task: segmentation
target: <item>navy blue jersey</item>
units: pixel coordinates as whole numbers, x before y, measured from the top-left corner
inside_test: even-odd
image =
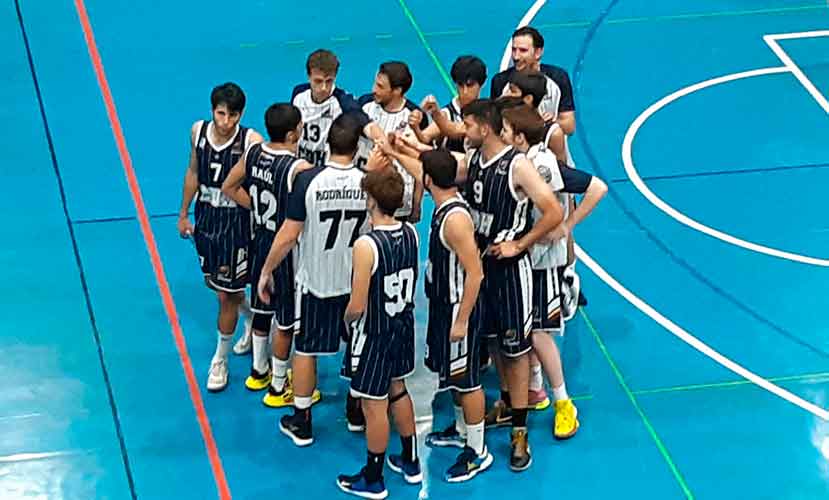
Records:
[[[222,193],[221,186],[232,168],[241,158],[247,146],[249,129],[239,126],[233,138],[223,145],[214,145],[211,140],[212,122],[200,122],[196,143],[197,173],[199,189],[196,199],[195,209],[196,231],[208,236],[217,238],[228,232],[238,223],[249,227],[248,211],[240,207],[232,200]]]
[[[444,224],[448,216],[455,212],[462,212],[471,218],[469,204],[459,195],[446,201],[436,208],[433,213],[429,238],[429,246],[425,285],[426,295],[430,301],[437,301],[449,304],[456,304],[461,301],[466,274],[457,255],[448,245],[444,236]]]
[[[290,180],[293,175],[294,169],[301,160],[289,151],[271,149],[266,144],[256,144],[249,149],[246,157],[244,186],[251,197],[251,211],[253,218],[253,239],[269,240],[266,244],[270,249],[270,243],[286,218],[288,193],[290,189]]]
[[[361,331],[368,335],[386,335],[397,331],[401,321],[405,321],[406,316],[413,320],[415,286],[418,272],[418,240],[416,228],[407,223],[400,223],[390,226],[378,226],[361,238],[369,242],[374,252],[374,264],[369,288],[367,307],[361,323]]]
[[[457,123],[462,122],[463,120],[459,102],[457,98],[454,98],[451,102],[442,108],[442,111],[452,123]],[[464,137],[452,138],[444,137],[442,146],[452,152],[465,153]]]
[[[516,191],[512,183],[513,179],[512,172],[516,160],[525,156],[509,146],[484,163],[481,150],[474,150],[469,159],[467,180],[464,191],[464,197],[469,203],[476,231],[476,238],[479,249],[483,252],[491,245],[507,241],[517,241],[531,230],[530,213],[533,205],[527,197]]]

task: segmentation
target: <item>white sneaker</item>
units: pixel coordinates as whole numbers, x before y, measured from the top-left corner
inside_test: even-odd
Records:
[[[218,392],[224,390],[228,383],[228,371],[227,360],[223,358],[216,359],[213,359],[208,376],[207,386],[207,390],[211,392]]]
[[[245,326],[244,333],[232,348],[235,355],[245,355],[252,351],[252,319],[249,317],[245,317]]]

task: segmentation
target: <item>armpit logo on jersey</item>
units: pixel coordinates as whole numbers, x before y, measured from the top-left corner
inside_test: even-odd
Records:
[[[552,181],[552,173],[549,167],[542,165],[537,168],[539,174],[547,185]]]
[[[496,174],[501,175],[505,175],[509,171],[510,163],[511,165],[511,160],[500,159],[498,163],[496,170]]]

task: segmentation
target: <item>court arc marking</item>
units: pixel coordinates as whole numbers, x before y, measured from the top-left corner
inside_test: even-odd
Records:
[[[632,156],[632,146],[638,132],[647,120],[667,105],[695,92],[718,85],[742,79],[775,74],[792,73],[826,113],[829,113],[829,103],[776,41],[783,40],[823,37],[829,37],[829,31],[811,31],[806,32],[764,35],[763,39],[785,66],[779,67],[772,67],[734,73],[710,79],[685,87],[662,98],[647,108],[632,122],[627,131],[622,146],[622,158],[626,174],[638,191],[653,205],[675,220],[695,230],[729,244],[751,251],[795,262],[822,267],[829,267],[829,260],[790,252],[745,240],[703,224],[681,212],[656,195],[647,185],[637,171]]]
[[[678,338],[698,351],[729,370],[789,402],[809,412],[825,421],[829,421],[829,412],[770,382],[724,356],[704,343],[657,311],[643,300],[631,292],[608,273],[576,243],[575,248],[577,257],[599,278],[631,304]],[[545,4],[547,0],[537,0],[520,22],[519,27],[530,23],[541,7]],[[499,70],[505,70],[509,64],[509,58],[505,57]],[[505,56],[509,55],[510,45],[508,42]]]

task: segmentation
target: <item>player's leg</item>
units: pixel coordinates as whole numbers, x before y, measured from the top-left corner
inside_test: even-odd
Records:
[[[285,415],[280,420],[280,428],[281,432],[291,438],[296,446],[307,446],[313,443],[313,433],[311,407],[312,403],[312,396],[316,382],[316,357],[312,355],[296,352],[293,358],[292,362],[294,393],[294,415]]]
[[[528,408],[533,411],[542,411],[550,407],[550,400],[544,387],[542,366],[538,358],[534,352],[529,353],[529,364],[530,370],[529,377]]]
[[[567,393],[560,354],[557,344],[548,332],[538,331],[532,334],[533,346],[553,389],[556,414],[555,413],[554,436],[558,439],[567,439],[575,435],[579,427],[579,422],[577,416],[577,409]]]
[[[445,477],[448,482],[463,482],[471,479],[481,472],[489,468],[493,461],[493,457],[489,452],[485,442],[485,395],[479,384],[476,389],[462,392],[458,391],[455,396],[462,409],[462,417],[465,422],[464,427],[466,432],[464,449],[458,456],[454,464],[447,470]]]
[[[222,391],[227,385],[228,379],[228,366],[227,359],[238,320],[238,306],[243,298],[243,292],[230,292],[218,291],[219,309],[217,339],[217,346],[211,364],[208,376],[207,389],[212,392]]]
[[[246,388],[253,391],[258,391],[267,388],[270,381],[271,375],[268,352],[268,347],[271,327],[274,314],[254,313],[252,320],[252,348],[253,352],[251,372],[245,382]]]
[[[244,320],[244,326],[245,326],[243,334],[233,346],[233,352],[237,355],[243,355],[251,352],[253,341],[253,318],[254,314],[251,310],[251,303],[245,298],[240,304],[239,309],[239,313]],[[255,289],[252,289],[252,293],[255,293]]]
[[[366,420],[367,457],[365,467],[356,475],[339,475],[337,481],[338,485],[344,492],[365,498],[382,499],[388,497],[388,491],[385,487],[383,476],[384,459],[388,445],[389,437],[389,423],[388,414],[389,402],[387,398],[379,399],[371,399],[365,398],[361,403]]]
[[[263,397],[263,402],[266,406],[276,408],[288,406],[293,404],[294,393],[288,382],[288,370],[290,363],[290,355],[293,337],[293,327],[287,328],[282,328],[278,325],[273,333],[271,341],[271,356],[272,374],[268,393]]]
[[[403,380],[396,380],[391,383],[389,401],[390,410],[394,420],[396,429],[400,437],[402,449],[401,454],[389,454],[387,462],[390,468],[394,471],[403,475],[406,482],[410,484],[419,484],[422,480],[422,473],[418,456],[416,430],[413,403]]]

